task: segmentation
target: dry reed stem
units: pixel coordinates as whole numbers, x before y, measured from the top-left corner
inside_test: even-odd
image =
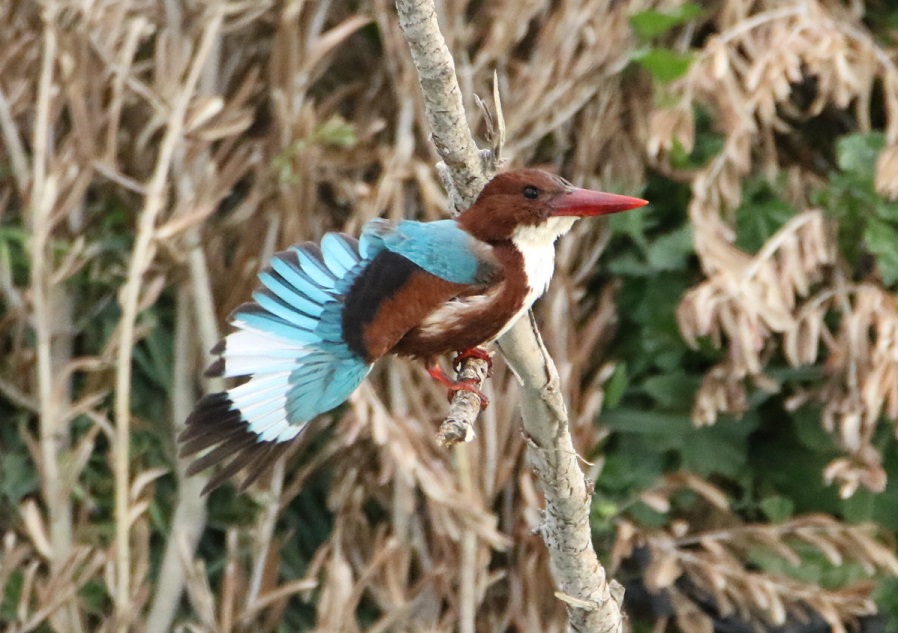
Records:
[[[47,24],[44,33],[35,128],[33,142],[34,150],[31,205],[33,240],[31,247],[31,262],[34,318],[37,343],[39,398],[41,425],[41,461],[46,503],[50,518],[53,567],[63,563],[71,546],[70,520],[66,495],[61,494],[64,488],[59,471],[59,451],[64,448],[66,431],[61,426],[59,404],[54,396],[54,383],[52,350],[53,328],[50,302],[53,289],[50,279],[54,271],[48,269],[53,259],[49,258],[48,245],[53,225],[52,212],[57,195],[55,179],[47,179],[47,163],[50,150],[49,110],[53,88],[53,72],[57,51],[56,31]]]
[[[217,3],[209,8],[208,19],[185,80],[173,101],[151,179],[147,184],[144,205],[140,213],[135,243],[129,265],[127,281],[122,289],[122,312],[119,347],[117,356],[115,414],[116,424],[114,471],[116,520],[116,583],[115,602],[119,631],[126,631],[134,614],[131,607],[130,504],[130,408],[131,362],[138,305],[144,275],[153,258],[152,245],[158,217],[165,203],[165,192],[174,155],[184,130],[186,113],[202,70],[223,21],[223,4]]]
[[[50,117],[55,90],[54,66],[57,62],[58,44],[53,12],[49,10],[44,19],[44,35],[42,45],[36,117],[34,129],[31,190],[27,192],[24,172],[19,174],[18,185],[31,206],[30,228],[32,232],[31,255],[31,279],[33,315],[36,341],[41,453],[40,463],[45,502],[49,518],[51,554],[50,559],[51,570],[56,573],[69,562],[73,543],[71,494],[72,484],[65,467],[65,453],[71,442],[67,413],[70,407],[69,378],[55,372],[69,363],[71,355],[71,300],[59,277],[64,278],[64,265],[54,271],[55,258],[49,246],[54,225],[59,221],[54,216],[54,208],[58,201],[59,178],[48,173],[53,152]],[[82,631],[81,618],[72,595],[65,599],[62,615],[52,609],[47,612],[57,625],[74,632]],[[23,157],[19,156],[18,135],[11,131],[4,136],[11,142],[10,152],[16,172],[22,168]]]
[[[445,397],[407,363],[391,362],[376,368],[344,418],[331,417],[332,436],[287,474],[280,525],[293,529],[298,493],[325,470],[333,482],[327,502],[338,526],[311,557],[307,578],[292,580],[282,554],[302,539],[274,543],[264,564],[258,560],[267,543],[246,525],[229,529],[226,553],[209,540],[210,564],[195,563],[176,537],[193,481],[180,482],[170,502],[165,481],[155,507],[174,522],[168,536],[144,513],[131,525],[133,605],[142,622],[173,607],[184,630],[276,630],[278,618],[320,594],[286,598],[299,588],[327,584],[332,596],[363,600],[375,619],[369,630],[454,630],[469,625],[472,594],[478,630],[563,631],[565,608],[547,587],[547,551],[528,532],[544,503],[535,474],[526,468],[514,382],[501,362],[489,384],[494,404],[479,416],[478,441],[465,445],[469,466],[450,464],[451,453],[435,446],[429,424]],[[707,232],[696,238],[704,262],[745,263],[731,248],[733,208],[748,175],[787,173],[789,200],[801,209],[820,179],[802,165],[777,169],[778,135],[792,124],[776,115],[796,109],[783,61],[800,52],[802,67],[819,79],[826,95],[813,105],[838,110],[862,131],[872,126],[863,118],[881,83],[887,112],[896,112],[892,50],[871,37],[855,3],[728,0],[671,36],[676,50],[702,45],[694,63],[696,90],[669,84],[660,95],[643,72],[616,73],[633,49],[625,14],[659,5],[595,0],[462,2],[440,8],[443,33],[453,51],[473,130],[483,130],[486,113],[471,107],[474,93],[488,94],[495,67],[509,108],[506,154],[514,164],[558,164],[585,186],[638,182],[648,148],[656,167],[705,194],[694,218]],[[373,216],[436,218],[447,202],[433,169],[424,108],[414,97],[417,77],[389,1],[231,4],[215,46],[220,55],[213,95],[197,90],[171,172],[173,210],[160,219],[153,243],[160,249],[146,278],[135,335],[149,344],[169,339],[168,302],[188,282],[195,297],[203,351],[213,344],[223,315],[249,294],[263,252],[331,230],[356,231]],[[11,17],[0,34],[0,151],[11,170],[0,183],[2,229],[27,227],[44,28],[55,28],[57,43],[46,177],[58,189],[44,272],[55,287],[75,287],[76,353],[97,355],[60,365],[51,349],[54,382],[65,400],[65,381],[73,376],[77,401],[57,410],[57,419],[83,435],[60,457],[59,479],[78,486],[72,501],[76,555],[51,571],[51,516],[31,494],[4,523],[0,583],[14,604],[11,631],[63,628],[68,595],[86,626],[109,632],[115,617],[92,608],[97,586],[114,596],[114,552],[96,528],[113,529],[93,508],[106,507],[92,435],[114,436],[101,395],[112,391],[117,334],[101,336],[91,321],[115,296],[127,253],[96,257],[116,208],[139,209],[169,110],[204,24],[200,5],[129,0],[73,5],[49,24],[31,4],[6,0],[0,12]],[[826,405],[822,423],[847,452],[825,470],[841,494],[884,485],[882,460],[868,436],[894,412],[894,302],[876,278],[840,284],[825,271],[794,304],[792,330],[772,333],[760,363],[782,350],[791,361],[834,370],[784,400],[789,408],[814,400]],[[581,223],[558,247],[556,280],[537,308],[546,343],[555,360],[576,446],[585,453],[600,445],[610,431],[595,425],[613,363],[604,356],[616,316],[614,283],[594,295],[596,257],[608,239],[597,223]],[[31,333],[33,288],[0,259],[2,369],[0,392],[21,423],[30,471],[41,467],[37,349]],[[869,586],[822,593],[732,564],[721,577],[720,562],[745,556],[697,520],[686,535],[706,534],[710,548],[688,543],[683,580],[709,583],[722,578],[737,590],[787,605],[786,590],[814,597],[821,612],[850,623],[850,610],[869,598]],[[698,175],[664,163],[676,140],[686,149],[696,140],[693,102],[710,115],[713,130],[738,132]],[[162,545],[181,552],[191,602],[179,604],[151,579],[171,568],[147,571],[150,534],[155,561]],[[320,605],[319,628],[359,630],[354,604],[336,599]],[[769,272],[795,255],[791,238],[780,239],[746,286],[771,285]],[[894,188],[895,118],[889,115],[876,186]],[[683,593],[672,597],[683,630],[701,630],[695,604]],[[349,147],[334,146],[316,135],[335,120],[352,132]],[[165,428],[163,418],[133,421],[134,439],[141,444]],[[241,600],[256,568],[269,570],[252,606]],[[133,457],[131,476],[135,480],[160,462],[143,452]],[[136,345],[132,408],[143,411],[137,380],[145,347]],[[668,557],[650,569],[655,580],[670,579],[678,559]],[[378,30],[333,42],[372,15]],[[741,352],[742,338],[720,338],[723,354]],[[713,506],[728,521],[739,521],[722,496]],[[210,586],[206,575],[222,564],[228,581]],[[149,487],[132,499],[135,515],[149,500]],[[659,491],[649,491],[645,502],[671,507]],[[135,212],[113,236],[133,235]],[[754,610],[750,620],[762,627],[773,614]],[[195,252],[209,272],[193,279]],[[14,263],[33,274],[30,251]],[[477,546],[474,562],[464,553],[473,533]],[[674,541],[684,522],[668,520]],[[589,468],[590,481],[602,470],[601,458]],[[112,330],[115,313],[95,320]],[[371,521],[370,508],[382,508],[382,517]],[[656,536],[634,525],[637,538]],[[462,491],[466,471],[475,486]],[[708,387],[730,388],[724,377]],[[75,279],[64,274],[87,264]],[[195,246],[190,227],[202,231]]]
[[[192,557],[206,522],[205,500],[199,495],[208,477],[187,478],[184,474],[186,467],[184,460],[177,461],[179,492],[159,573],[164,581],[157,584],[146,620],[145,633],[164,633],[170,630],[177,611],[188,571],[185,567],[185,555]],[[195,300],[193,295],[186,286],[180,289],[178,294],[174,343],[175,355],[172,382],[172,416],[174,420],[185,420],[193,405],[194,397],[193,360],[194,320],[191,310]],[[195,247],[191,251],[191,255],[196,251],[201,252]],[[176,429],[172,439],[178,434]]]

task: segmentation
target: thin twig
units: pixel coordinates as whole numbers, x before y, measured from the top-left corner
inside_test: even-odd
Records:
[[[275,532],[282,502],[285,463],[283,458],[278,458],[273,468],[270,488],[255,498],[259,500],[263,500],[265,504],[264,511],[258,519],[256,525],[254,563],[245,602],[244,613],[248,617],[259,608],[257,603],[270,559],[272,546],[275,541]]]
[[[454,393],[447,416],[441,425],[437,437],[437,442],[442,446],[451,446],[461,443],[472,441],[476,436],[474,429],[474,424],[481,409],[481,401],[479,396],[469,391],[459,391]],[[457,375],[457,380],[476,381],[481,387],[488,374],[488,366],[483,360],[471,358],[465,360]]]
[[[460,633],[474,633],[476,629],[477,595],[477,559],[478,541],[476,533],[470,529],[466,529],[461,538],[461,550],[459,578],[459,625],[458,629]],[[457,469],[460,477],[460,485],[463,492],[473,498],[475,493],[474,488],[473,471],[469,452],[471,448],[461,443],[454,448]]]
[[[12,167],[12,173],[16,180],[20,195],[24,196],[30,180],[28,164],[23,143],[12,116],[9,102],[0,86],[0,127]]]

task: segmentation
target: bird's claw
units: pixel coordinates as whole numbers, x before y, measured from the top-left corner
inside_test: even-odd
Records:
[[[449,390],[448,399],[451,402],[455,393],[459,391],[467,391],[473,393],[479,397],[481,405],[481,409],[486,409],[489,404],[489,399],[482,392],[477,385],[479,381],[475,379],[467,379],[455,380],[448,376],[434,358],[426,359],[425,366],[429,374],[436,380],[445,386]]]
[[[478,359],[487,363],[487,377],[491,377],[493,372],[492,356],[488,351],[481,347],[474,347],[458,352],[452,362],[453,369],[457,372],[460,371],[463,361],[472,358]]]
[[[478,381],[475,379],[462,379],[457,381],[453,381],[452,384],[446,385],[449,390],[447,396],[447,400],[451,402],[456,392],[461,391],[467,391],[474,394],[479,397],[481,410],[485,410],[489,405],[489,398],[481,391],[477,385]]]

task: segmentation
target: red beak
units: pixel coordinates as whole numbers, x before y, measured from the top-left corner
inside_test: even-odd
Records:
[[[552,203],[553,211],[551,215],[556,216],[575,216],[579,217],[596,216],[616,213],[648,205],[648,201],[632,197],[578,188],[571,188],[568,192],[557,197]]]

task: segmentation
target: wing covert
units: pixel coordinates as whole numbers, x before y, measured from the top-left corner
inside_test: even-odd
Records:
[[[386,220],[376,219],[367,224],[363,233],[363,248],[389,251],[407,259],[428,273],[449,282],[468,285],[486,285],[497,281],[502,269],[493,255],[491,246],[475,238],[461,228],[455,220],[443,220],[424,223],[410,220],[403,220],[397,225]],[[371,251],[365,253],[366,257],[371,257]]]

